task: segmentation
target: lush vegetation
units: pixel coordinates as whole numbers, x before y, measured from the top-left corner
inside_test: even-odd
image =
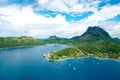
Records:
[[[69,48],[54,52],[51,52],[49,59],[52,60],[64,59],[69,58],[76,58],[90,56],[94,57],[107,58],[120,59],[120,45],[117,44],[113,42],[107,41],[99,41],[92,43],[93,42],[88,42],[87,44],[87,42],[83,44],[84,43],[79,44],[79,46],[74,48]]]
[[[49,58],[51,60],[55,60],[69,58],[77,58],[78,56],[81,57],[85,55],[79,48],[67,48],[59,51],[53,52],[52,52]]]
[[[55,60],[69,58],[76,58],[88,56],[99,57],[103,58],[107,58],[120,59],[120,43],[119,39],[112,39],[108,33],[104,30],[102,28],[98,27],[94,26],[96,27],[89,27],[85,33],[83,35],[74,37],[68,40],[65,40],[63,41],[67,43],[65,44],[71,44],[77,47],[73,48],[70,48],[54,52],[51,52],[49,59],[51,60]]]
[[[4,37],[6,38],[1,37],[0,40],[0,49],[11,48],[21,47],[32,46],[44,44],[45,43],[40,40],[35,39],[31,37],[22,36],[20,37]]]

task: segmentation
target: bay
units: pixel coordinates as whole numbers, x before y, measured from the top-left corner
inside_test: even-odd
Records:
[[[73,59],[57,61],[52,62],[47,60],[43,57],[43,54],[53,51],[62,49],[70,47],[71,46],[59,45],[60,44],[54,45],[54,44],[52,45],[48,45],[40,46],[25,48],[14,49],[2,50],[0,52],[0,80],[120,80],[120,62],[112,60],[102,60],[94,58],[88,58],[90,57],[79,59]]]

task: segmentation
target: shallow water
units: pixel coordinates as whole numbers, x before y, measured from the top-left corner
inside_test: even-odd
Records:
[[[115,61],[111,60],[101,60],[93,58],[74,59],[67,60],[61,61],[57,61],[51,62],[45,59],[44,60],[43,54],[47,53],[51,51],[63,49],[68,47],[69,46],[57,45],[44,45],[46,46],[41,46],[26,48],[13,49],[3,50],[0,51],[0,80],[120,80],[120,62]]]

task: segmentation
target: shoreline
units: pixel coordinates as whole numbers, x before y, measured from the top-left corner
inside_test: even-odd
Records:
[[[94,58],[100,60],[111,60],[115,61],[120,62],[120,60],[118,59],[107,58],[95,57],[87,56],[83,56],[85,57],[74,58],[70,58],[60,59],[56,60],[58,59],[54,60],[56,59],[52,60],[48,59],[50,58],[44,58],[50,61],[63,61],[70,60],[74,60],[75,58],[75,60],[79,59],[90,58]],[[49,55],[50,55],[50,54],[49,53]]]
[[[0,48],[0,50],[4,50],[13,49],[26,48],[38,46],[45,46],[43,45],[47,46],[47,44],[42,44],[40,45],[36,45],[26,46],[22,46],[10,47]]]
[[[32,46],[20,46],[12,47],[0,48],[0,50],[4,50],[15,49],[24,48],[35,47],[31,45]],[[40,46],[39,44],[38,46]],[[36,44],[36,46],[37,46],[37,45]]]

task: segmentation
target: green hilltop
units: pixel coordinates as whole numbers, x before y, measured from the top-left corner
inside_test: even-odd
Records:
[[[34,46],[37,45],[35,46],[40,45],[44,44],[44,42],[40,40],[32,38],[33,37],[22,36],[20,37],[0,37],[0,49],[14,48],[23,47],[32,46]]]

